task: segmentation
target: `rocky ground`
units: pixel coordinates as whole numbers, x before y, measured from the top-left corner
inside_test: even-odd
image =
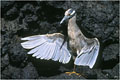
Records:
[[[57,79],[118,79],[119,77],[119,64],[120,66],[119,59],[119,3],[116,1],[101,1],[97,2],[87,1],[86,2],[82,1],[68,2],[69,1],[52,2],[54,1],[46,2],[38,2],[40,1],[32,2],[28,1],[30,2],[24,1],[26,2],[10,1],[11,2],[2,1],[1,4],[2,17],[1,22],[2,22],[1,27],[1,42],[2,40],[1,47],[1,78],[4,79]],[[76,10],[77,14],[77,23],[82,31],[85,35],[87,37],[96,37],[100,40],[101,46],[99,56],[95,66],[93,69],[87,68],[89,67],[76,66],[76,72],[80,73],[81,75],[82,76],[78,76],[74,74],[70,76],[64,73],[67,71],[72,71],[73,69],[73,60],[70,61],[70,63],[64,65],[53,61],[39,60],[31,57],[31,55],[27,55],[27,50],[23,49],[20,44],[21,42],[20,38],[22,37],[41,34],[60,32],[66,35],[67,31],[66,28],[67,30],[66,24],[61,26],[59,23],[62,18],[63,18],[65,10],[69,9],[67,8],[72,8]]]

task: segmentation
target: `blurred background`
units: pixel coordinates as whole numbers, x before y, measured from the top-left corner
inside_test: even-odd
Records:
[[[1,55],[1,78],[4,79],[86,79],[84,78],[91,79],[118,79],[119,73],[119,64],[120,66],[119,59],[119,2],[117,1],[22,1],[1,1]],[[20,38],[28,36],[37,35],[42,34],[59,32],[65,34],[63,35],[67,35],[67,21],[66,23],[61,25],[59,24],[64,15],[64,13],[68,8],[72,8],[76,10],[77,16],[77,23],[80,28],[85,36],[91,38],[95,37],[99,39],[101,45],[100,48],[100,52],[96,63],[93,69],[91,69],[88,67],[76,66],[76,72],[77,72],[83,75],[84,76],[78,76],[74,74],[70,76],[64,73],[67,71],[72,71],[73,69],[73,60],[71,59],[70,63],[66,64],[61,64],[61,63],[50,60],[49,61],[32,58],[31,55],[27,55],[27,50],[23,49],[20,44],[21,42]]]

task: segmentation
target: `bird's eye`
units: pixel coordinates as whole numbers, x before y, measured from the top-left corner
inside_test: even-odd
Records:
[[[67,15],[70,16],[70,14]]]

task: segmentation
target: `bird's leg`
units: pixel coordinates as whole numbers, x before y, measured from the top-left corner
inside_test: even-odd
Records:
[[[66,74],[71,75],[71,74],[75,74],[79,76],[81,76],[79,72],[78,74],[75,70],[75,64],[72,72],[66,72]]]
[[[73,73],[75,70],[75,66],[74,64]]]
[[[86,77],[84,78],[88,78],[86,76],[80,73],[77,73],[75,70],[75,64],[72,72],[64,72],[70,76],[71,74],[75,74],[80,77],[81,76]]]
[[[71,74],[75,74],[79,76],[81,76],[79,72],[78,74],[75,70],[75,66],[76,67],[74,63],[74,67],[72,72],[66,72],[66,74],[71,75]],[[74,61],[75,59],[75,57],[73,56]],[[78,49],[77,52],[78,53],[79,53]]]

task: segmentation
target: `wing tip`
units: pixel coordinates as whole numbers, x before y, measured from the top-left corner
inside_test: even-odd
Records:
[[[21,40],[28,40],[25,38],[21,38]]]
[[[24,46],[24,42],[22,43],[20,43],[22,47],[26,49],[25,44]]]
[[[24,45],[24,43],[21,43],[21,46],[26,49],[30,49],[33,48],[29,46],[29,47]]]
[[[94,66],[94,64],[92,65],[87,64],[81,65],[83,64],[78,64],[74,62],[75,65],[80,66],[88,66],[91,70]]]

